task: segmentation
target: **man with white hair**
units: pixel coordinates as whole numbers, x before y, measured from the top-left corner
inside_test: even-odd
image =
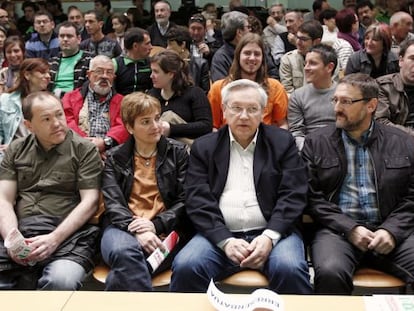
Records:
[[[392,37],[392,42],[391,51],[396,55],[398,55],[401,47],[404,43],[410,40],[414,39],[414,34],[412,33],[413,29],[413,19],[411,15],[405,12],[400,11],[393,14],[390,19],[390,26]]]
[[[155,2],[154,7],[155,22],[150,26],[147,29],[150,35],[152,45],[155,46],[167,47],[167,39],[166,35],[169,29],[176,26],[176,24],[170,21],[171,11],[171,6],[169,2],[165,0],[162,0]]]
[[[87,74],[89,81],[85,82],[82,87],[78,88],[71,92],[66,93],[62,100],[63,105],[67,121],[69,127],[80,135],[92,141],[103,155],[106,150],[111,148],[126,141],[129,135],[122,122],[120,114],[120,107],[123,96],[119,94],[112,88],[115,76],[114,65],[112,61],[109,57],[102,55],[98,55],[91,60]]]
[[[307,188],[306,170],[290,133],[275,126],[263,125],[262,114],[267,102],[267,95],[263,88],[255,82],[247,79],[239,79],[226,85],[222,90],[223,111],[227,124],[215,132],[196,139],[192,146],[185,185],[187,214],[198,232],[175,258],[172,267],[173,271],[170,290],[182,292],[206,292],[210,280],[230,271],[234,272],[247,268],[261,271],[268,278],[270,289],[282,294],[310,294],[312,290],[309,279],[308,266],[304,256],[303,241],[296,224],[306,205]]]

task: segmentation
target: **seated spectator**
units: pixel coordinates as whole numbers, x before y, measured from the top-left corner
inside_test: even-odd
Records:
[[[39,91],[45,91],[50,81],[49,66],[46,60],[37,58],[25,59],[21,64],[19,72],[19,78],[16,85],[8,90],[8,93],[4,93],[0,95],[0,162],[4,153],[4,152],[12,141],[18,138],[27,136],[30,133],[24,124],[24,119],[22,113],[22,101],[31,93]]]
[[[85,40],[90,37],[89,36],[85,27],[85,23],[84,16],[83,12],[77,7],[72,5],[68,9],[68,21],[69,21],[75,24],[79,29],[81,36],[81,41]]]
[[[190,17],[188,24],[189,31],[192,41],[190,46],[190,50],[191,54],[195,57],[202,57],[206,59],[210,64],[213,56],[216,51],[222,46],[222,41],[221,37],[219,37],[217,32],[214,32],[211,36],[207,31],[207,21],[202,14],[195,14]]]
[[[378,78],[377,81],[379,85],[379,101],[375,116],[379,122],[397,127],[413,136],[414,136],[414,80],[413,71],[414,47],[414,40],[410,40],[403,45],[400,50],[399,59],[400,72],[383,76]]]
[[[62,106],[59,100],[48,92],[33,92],[25,98],[22,108],[25,124],[31,133],[27,137],[15,140],[9,147],[0,166],[0,258],[2,265],[0,276],[0,289],[31,289],[72,291],[80,288],[85,277],[93,268],[93,263],[99,231],[99,227],[86,223],[96,211],[98,202],[102,165],[97,151],[94,145],[70,131],[67,126]],[[5,248],[4,241],[17,227],[31,250],[26,258],[22,258]]]
[[[323,35],[321,41],[321,43],[326,44],[332,46],[337,39],[338,28],[336,26],[335,17],[338,11],[332,8],[328,8],[324,10],[319,14],[319,20],[322,26],[323,30]]]
[[[211,279],[230,271],[236,272],[246,268],[262,271],[269,280],[269,289],[282,294],[308,294],[312,292],[302,239],[296,224],[306,205],[307,184],[305,167],[299,156],[292,136],[287,131],[260,123],[267,100],[267,94],[260,85],[250,80],[240,79],[230,83],[222,89],[223,108],[228,124],[215,132],[195,140],[191,151],[185,184],[186,200],[186,211],[195,228],[197,233],[173,260],[170,292],[206,292]]]
[[[6,7],[9,3],[14,7],[15,3],[8,1],[2,1],[0,7],[0,26],[4,28],[6,32],[7,36],[16,35],[20,35],[19,31],[16,28],[16,22],[12,15],[11,17],[7,9],[6,11]]]
[[[316,20],[319,21],[320,19],[320,13],[325,10],[331,7],[327,0],[314,0],[312,4],[312,11],[304,14],[304,21]]]
[[[394,73],[399,71],[398,56],[391,52],[391,34],[389,26],[380,22],[379,24],[374,24],[368,27],[365,33],[364,40],[364,48],[351,55],[348,61],[345,74],[356,73],[365,73],[374,78],[377,78],[384,75]]]
[[[367,74],[356,73],[345,76],[339,83],[332,101],[336,115],[336,125],[329,126],[307,136],[302,153],[308,168],[309,184],[308,200],[309,212],[318,227],[311,246],[311,256],[315,271],[315,292],[319,294],[343,294],[350,295],[353,290],[353,273],[361,265],[383,270],[407,282],[412,282],[414,271],[414,203],[412,195],[414,187],[414,140],[402,131],[375,122],[373,118],[378,100],[378,86],[375,80]]]
[[[87,31],[90,36],[91,37],[81,42],[80,49],[90,52],[93,56],[100,55],[104,55],[110,58],[114,58],[122,54],[122,49],[116,41],[111,39],[102,32],[102,28],[104,24],[104,19],[102,15],[96,11],[91,10],[85,13],[85,27]]]
[[[116,57],[113,61],[115,68],[115,72],[116,76],[115,81],[115,88],[118,93],[125,95],[138,91],[145,92],[152,88],[151,71],[149,56],[152,48],[150,37],[148,32],[143,29],[134,27],[128,30],[125,35],[125,45],[126,53]]]
[[[413,29],[413,17],[409,14],[405,12],[395,12],[391,17],[390,22],[390,26],[392,37],[392,44],[391,51],[398,55],[401,48],[404,43],[414,39],[414,34],[412,33]]]
[[[0,68],[2,68],[4,63],[5,63],[4,46],[5,41],[7,37],[7,32],[5,28],[1,26],[0,27]]]
[[[94,11],[98,13],[98,14],[102,16],[102,20],[103,24],[102,29],[103,34],[106,35],[114,31],[112,26],[111,17],[111,0],[94,0]]]
[[[303,23],[303,14],[298,11],[290,11],[285,14],[285,20],[287,31],[279,34],[276,38],[274,45],[272,49],[272,54],[275,64],[279,65],[281,57],[287,53],[287,52],[292,51],[296,49],[296,34],[300,25]]]
[[[217,50],[213,57],[211,65],[211,80],[214,81],[227,77],[229,69],[233,61],[235,48],[242,37],[246,34],[250,32],[250,25],[248,21],[248,16],[245,14],[237,11],[233,11],[224,14],[222,17],[221,22],[222,31],[224,42],[223,46]],[[268,73],[270,77],[278,77],[276,65],[269,54],[265,54]]]
[[[285,54],[281,59],[279,71],[280,80],[285,89],[288,94],[291,94],[294,90],[299,88],[306,84],[306,81],[304,77],[304,61],[306,54],[312,46],[320,43],[323,33],[322,27],[318,21],[313,20],[311,21],[307,21],[300,25],[296,35],[296,43],[297,49],[296,49]]]
[[[124,40],[126,31],[131,27],[131,24],[129,20],[125,15],[119,13],[115,13],[111,15],[112,25],[114,32],[109,34],[108,33],[108,37],[117,41],[123,52],[125,52]]]
[[[60,0],[46,0],[46,5],[47,11],[51,13],[52,14],[55,25],[58,25],[63,22],[68,20],[68,16],[63,12],[62,4]]]
[[[201,88],[192,85],[189,75],[188,66],[175,51],[166,50],[157,54],[151,58],[151,68],[152,72],[151,77],[153,84],[153,89],[149,90],[149,95],[156,97],[161,103],[163,135],[169,137],[180,139],[185,138],[185,143],[192,143],[187,139],[191,140],[208,133],[212,131],[212,118],[210,106],[205,92]]]
[[[58,27],[58,34],[60,49],[59,55],[49,60],[51,79],[48,89],[60,98],[66,93],[82,86],[87,78],[86,76],[92,56],[89,52],[81,50],[79,47],[81,40],[79,29],[73,22],[64,21]]]
[[[21,8],[24,14],[24,15],[17,20],[16,28],[17,28],[23,37],[24,37],[25,41],[29,39],[34,31],[34,17],[35,13],[39,10],[37,3],[33,2],[29,0],[27,0],[22,3],[22,7]]]
[[[333,108],[331,104],[331,100],[337,84],[333,80],[333,75],[337,66],[337,57],[335,52],[332,47],[320,44],[311,47],[305,58],[305,65],[304,69],[305,73],[306,85],[295,90],[291,95],[289,99],[288,110],[288,116],[289,130],[294,137],[299,151],[302,150],[305,137],[310,133],[335,121]]]
[[[6,39],[4,43],[5,59],[7,67],[0,69],[0,93],[6,92],[13,87],[18,79],[19,75],[20,66],[24,59],[25,49],[25,45],[21,37],[17,36],[11,36]]]
[[[184,61],[188,63],[189,69],[189,73],[195,85],[203,89],[207,93],[210,88],[210,81],[209,68],[208,61],[201,57],[196,57],[190,52],[190,48],[192,40],[188,29],[182,26],[175,26],[168,31],[166,35],[168,40],[167,49],[170,49],[176,51]]]
[[[105,151],[117,145],[125,142],[128,137],[128,133],[123,125],[120,114],[120,107],[123,96],[115,92],[112,87],[114,78],[114,66],[111,59],[103,55],[97,55],[90,62],[89,70],[87,73],[89,81],[87,81],[79,88],[65,94],[62,101],[68,125],[75,132],[93,142],[98,149],[104,159]]]
[[[171,6],[169,2],[165,0],[159,0],[154,3],[154,10],[155,22],[146,29],[150,33],[151,43],[155,46],[160,46],[165,48],[167,45],[167,39],[166,34],[170,28],[177,26],[174,22],[170,21],[171,11]]]
[[[222,46],[217,50],[213,57],[210,68],[211,72],[211,78],[212,82],[226,77],[233,60],[235,48],[242,36],[250,31],[246,14],[236,11],[224,13],[221,19],[221,29],[224,41]]]
[[[144,0],[132,0],[132,5],[133,3],[134,7],[128,9],[126,13],[131,22],[133,27],[137,27],[145,29],[151,24],[151,16],[149,12],[145,9],[144,8]]]
[[[358,32],[359,36],[359,41],[362,46],[366,29],[370,26],[374,24],[380,23],[376,20],[375,15],[375,8],[371,1],[369,0],[362,0],[357,2],[356,8],[356,12],[358,16],[359,22],[359,28]]]
[[[282,4],[277,3],[269,7],[268,12],[269,16],[267,17],[266,22],[267,26],[263,29],[263,38],[267,46],[272,50],[274,49],[275,42],[278,35],[282,33],[287,32],[287,29],[284,20],[285,10]]]
[[[102,190],[106,207],[104,221],[107,225],[104,231],[101,243],[101,252],[104,260],[111,268],[105,283],[105,290],[152,291],[151,276],[169,267],[175,254],[179,250],[177,245],[157,270],[151,271],[145,259],[158,247],[162,247],[162,239],[174,230],[181,232],[184,230],[185,207],[184,202],[185,198],[183,185],[188,162],[188,154],[185,145],[162,136],[162,128],[160,122],[161,107],[158,100],[144,93],[136,92],[124,97],[122,103],[121,114],[128,131],[131,135],[126,143],[110,151],[107,158],[103,175],[103,185]],[[132,173],[125,174],[126,170]],[[182,244],[184,239],[181,233]]]
[[[346,8],[339,11],[338,12],[335,18],[336,25],[338,29],[338,38],[348,41],[351,45],[354,51],[359,51],[362,47],[358,40],[358,36],[359,22],[358,18],[353,9],[349,8]]]
[[[278,80],[280,79],[278,70],[274,61],[272,57],[271,51],[270,47],[265,44],[264,47],[265,48],[263,56],[264,56],[266,60],[265,60],[267,67],[268,68],[272,68],[268,70],[268,75]],[[250,33],[254,33],[260,35],[263,39],[263,29],[261,21],[256,17],[254,16],[248,16],[248,21],[250,29]]]
[[[242,79],[248,79],[257,82],[266,91],[268,98],[265,109],[263,111],[263,124],[274,125],[287,129],[287,123],[286,119],[287,109],[287,95],[282,85],[275,79],[267,77],[266,65],[264,55],[265,48],[263,39],[257,34],[249,33],[242,37],[236,48],[233,62],[228,75],[225,79],[218,80],[213,83],[208,95],[213,117],[213,129],[219,129],[227,122],[224,118],[223,111],[221,92],[224,86],[235,80]]]
[[[47,60],[53,57],[58,55],[59,51],[59,41],[54,31],[55,24],[52,17],[50,13],[45,11],[39,11],[35,13],[34,20],[34,28],[36,32],[32,34],[32,36],[26,43],[25,48],[26,58],[42,58]]]

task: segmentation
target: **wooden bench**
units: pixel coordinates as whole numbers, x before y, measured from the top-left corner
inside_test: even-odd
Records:
[[[387,290],[396,291],[403,295],[406,291],[406,283],[398,278],[381,271],[369,268],[359,268],[354,275],[353,280],[354,287],[356,287],[360,290],[362,294],[380,292],[382,293]],[[268,280],[261,272],[254,270],[244,270],[228,277],[221,281],[220,284],[227,289],[239,292],[248,292],[258,288],[267,288],[269,284]]]

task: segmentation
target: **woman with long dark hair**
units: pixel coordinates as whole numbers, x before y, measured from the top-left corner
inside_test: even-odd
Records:
[[[263,39],[260,35],[252,33],[248,33],[241,38],[235,50],[233,62],[230,68],[228,76],[224,79],[215,81],[212,86],[208,95],[212,111],[213,119],[213,126],[216,130],[226,123],[223,116],[221,90],[225,85],[233,81],[241,79],[248,79],[257,82],[264,88],[268,95],[268,101],[263,113],[263,123],[270,125],[275,125],[287,129],[287,112],[288,98],[285,90],[281,83],[275,79],[268,77],[265,59],[265,47]]]
[[[212,131],[212,119],[210,106],[206,94],[201,88],[194,86],[189,76],[188,65],[175,51],[170,50],[166,50],[154,55],[151,59],[151,67],[152,71],[151,76],[153,87],[148,93],[157,98],[161,103],[163,134],[167,136],[175,138],[185,138],[194,139],[207,133]]]

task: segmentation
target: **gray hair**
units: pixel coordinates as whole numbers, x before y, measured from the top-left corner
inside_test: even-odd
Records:
[[[354,73],[345,76],[339,80],[338,84],[347,84],[359,89],[363,98],[378,98],[379,92],[379,87],[377,81],[371,77],[367,74],[359,73]]]
[[[98,55],[96,56],[90,60],[89,69],[89,70],[93,70],[97,67],[99,63],[110,63],[113,65],[112,59],[105,55]]]
[[[267,103],[268,97],[265,90],[264,90],[262,86],[255,82],[247,79],[240,79],[231,82],[224,87],[221,91],[221,94],[223,105],[227,105],[230,96],[232,92],[236,90],[249,88],[253,90],[257,91],[258,94],[260,98],[260,102],[259,103],[262,109],[265,108],[265,107]]]
[[[223,15],[221,19],[221,24],[222,36],[224,40],[228,42],[233,40],[235,37],[238,29],[243,29],[247,21],[248,16],[245,14],[238,11],[231,11],[224,14]]]

